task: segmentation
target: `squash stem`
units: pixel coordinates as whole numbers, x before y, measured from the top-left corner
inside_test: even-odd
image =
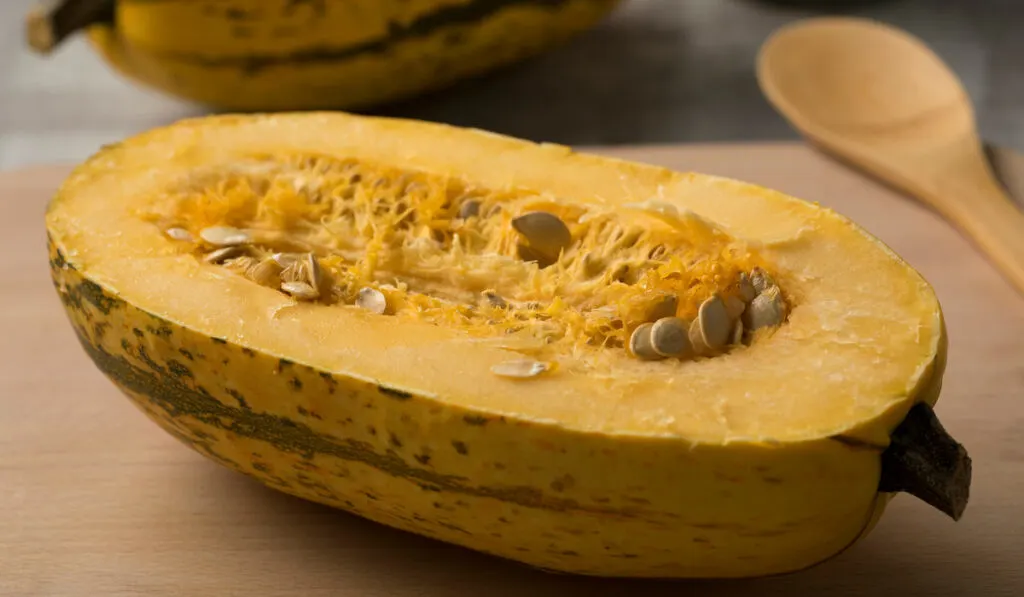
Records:
[[[972,473],[971,460],[964,447],[953,439],[944,429],[928,404],[918,403],[910,411],[902,423],[892,433],[890,446],[882,453],[882,470],[879,488],[880,492],[905,492],[918,498],[946,514],[954,520],[960,519],[967,505]]]
[[[70,36],[78,31],[95,24],[104,23],[113,24],[116,0],[48,0],[30,8],[25,21],[27,42],[32,49],[42,54],[48,54]]]

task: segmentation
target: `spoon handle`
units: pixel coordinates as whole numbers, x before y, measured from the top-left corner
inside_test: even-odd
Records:
[[[980,184],[973,184],[969,187],[952,184],[941,192],[941,197],[933,196],[931,201],[953,224],[957,226],[987,255],[989,259],[1020,292],[1024,294],[1024,214],[1006,195],[993,180],[985,180]]]

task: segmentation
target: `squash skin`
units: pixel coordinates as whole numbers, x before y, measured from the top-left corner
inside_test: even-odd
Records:
[[[764,576],[801,570],[834,557],[861,539],[876,525],[892,495],[876,493],[881,448],[832,438],[800,445],[695,448],[684,441],[587,436],[485,413],[468,411],[380,384],[335,375],[201,334],[132,306],[79,273],[51,237],[50,264],[55,287],[85,351],[99,369],[155,424],[205,457],[285,493],[334,507],[393,527],[548,570],[585,575],[661,578],[728,578]],[[944,358],[924,378],[920,396],[933,399],[941,382]],[[519,445],[519,453],[506,460],[502,451]]]
[[[368,380],[319,369],[213,337],[130,304],[88,274],[88,263],[76,263],[74,240],[50,225],[50,269],[61,300],[88,356],[157,425],[207,457],[286,493],[346,510],[380,523],[549,570],[603,576],[715,578],[763,576],[807,568],[840,553],[872,529],[891,495],[877,493],[882,446],[852,439],[890,433],[915,401],[936,402],[945,364],[946,338],[943,325],[934,359],[926,365],[915,386],[897,407],[847,435],[800,442],[693,444],[680,437],[643,437],[577,431],[549,423],[458,407],[439,397],[388,387],[386,380]],[[50,206],[57,206],[114,156],[144,138],[104,151],[76,172]]]
[[[118,0],[116,27],[95,24],[87,33],[92,47],[121,75],[167,94],[223,110],[256,111],[366,108],[428,92],[541,53],[590,28],[613,10],[622,0],[472,0],[460,3],[440,0],[412,3],[395,0],[364,0],[346,3],[324,3],[313,20],[295,3],[281,0],[240,3],[230,11],[217,2],[172,1],[159,3]]]

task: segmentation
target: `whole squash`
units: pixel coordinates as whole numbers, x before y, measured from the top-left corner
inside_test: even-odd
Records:
[[[611,11],[621,0],[77,0],[63,0],[29,11],[27,36],[31,47],[46,54],[69,36],[84,29],[93,47],[119,72],[135,81],[172,95],[225,110],[261,111],[367,107],[435,89],[542,52],[589,28]]]
[[[746,183],[572,152],[569,148],[437,124],[324,113],[212,117],[184,121],[105,148],[69,175],[45,215],[53,280],[82,345],[97,367],[161,428],[208,457],[284,492],[342,509],[384,524],[546,569],[582,574],[643,577],[746,577],[794,571],[826,560],[866,536],[895,492],[909,492],[957,519],[967,503],[972,464],[963,448],[944,432],[933,412],[945,366],[947,339],[939,302],[927,281],[879,241],[834,211]]]

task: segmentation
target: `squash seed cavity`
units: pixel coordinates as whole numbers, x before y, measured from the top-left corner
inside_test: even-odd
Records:
[[[600,350],[619,350],[639,360],[710,358],[767,337],[754,331],[783,324],[791,308],[758,248],[733,238],[709,221],[663,198],[641,201],[627,208],[562,201],[531,189],[488,190],[465,180],[359,161],[310,156],[255,158],[198,172],[166,196],[173,198],[147,216],[167,236],[203,260],[302,301],[354,305],[371,312],[445,326],[454,325],[476,337],[489,337],[537,347],[531,356],[557,357]]]

